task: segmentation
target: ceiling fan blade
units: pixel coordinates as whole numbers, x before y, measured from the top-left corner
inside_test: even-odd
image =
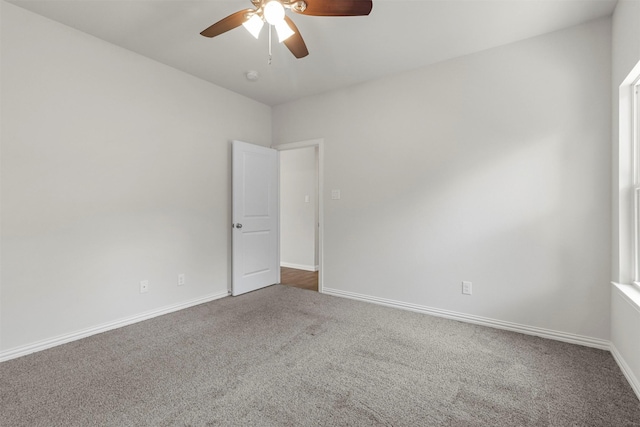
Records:
[[[246,9],[239,11],[232,14],[215,23],[200,33],[202,36],[209,37],[214,37],[237,27],[243,24],[250,17],[250,13],[255,11],[253,9]]]
[[[297,27],[293,21],[289,17],[285,15],[285,20],[290,27],[294,32],[294,34],[285,40],[283,42],[296,58],[300,59],[308,55],[309,53],[305,43]]]
[[[304,15],[319,16],[360,16],[369,15],[372,9],[372,0],[305,0],[307,8],[303,11],[296,10],[296,8],[291,8],[296,12]]]

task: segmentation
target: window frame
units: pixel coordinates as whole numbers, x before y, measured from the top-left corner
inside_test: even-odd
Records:
[[[630,85],[631,95],[631,124],[630,128],[633,147],[633,154],[632,158],[633,164],[633,176],[632,189],[633,211],[633,273],[634,277],[633,282],[636,287],[640,290],[640,76]]]

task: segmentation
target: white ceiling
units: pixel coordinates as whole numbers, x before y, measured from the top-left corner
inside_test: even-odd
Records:
[[[268,65],[268,39],[265,26],[259,40],[254,39],[244,28],[240,27],[212,39],[201,36],[200,32],[213,23],[234,12],[252,6],[248,0],[8,0],[12,3],[102,39],[269,105],[275,105],[306,96],[429,65],[437,62],[561,29],[611,14],[617,0],[373,0],[373,12],[367,17],[310,17],[288,12],[298,27],[311,53],[305,59],[295,59],[284,45],[274,44],[272,65]],[[249,83],[244,74],[250,70],[257,70],[260,76],[258,81]]]

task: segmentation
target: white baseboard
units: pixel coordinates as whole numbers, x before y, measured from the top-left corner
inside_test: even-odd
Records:
[[[640,380],[635,376],[633,372],[617,349],[613,343],[610,344],[610,350],[615,360],[631,386],[640,401]]]
[[[319,266],[313,266],[297,264],[284,262],[281,262],[280,265],[281,267],[290,268],[308,271],[312,271],[313,272],[318,271]]]
[[[464,322],[536,336],[605,350],[610,350],[611,345],[610,341],[595,338],[535,327],[467,314],[445,310],[398,301],[344,291],[324,287],[322,292],[326,294],[358,300],[413,311]]]
[[[104,332],[139,322],[180,310],[208,302],[228,296],[230,293],[226,292],[213,294],[188,301],[138,314],[130,317],[84,329],[26,345],[14,348],[0,352],[0,362],[16,358],[74,341]]]

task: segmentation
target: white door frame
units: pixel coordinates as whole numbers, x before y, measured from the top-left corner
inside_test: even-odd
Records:
[[[324,139],[313,139],[304,141],[274,145],[271,147],[279,151],[290,150],[309,147],[317,147],[318,151],[318,228],[318,262],[319,266],[318,273],[318,291],[323,294],[323,270],[324,266],[323,257],[324,212],[323,205],[323,197],[324,193],[323,189],[324,149]],[[280,236],[278,236],[278,244],[280,247]]]

